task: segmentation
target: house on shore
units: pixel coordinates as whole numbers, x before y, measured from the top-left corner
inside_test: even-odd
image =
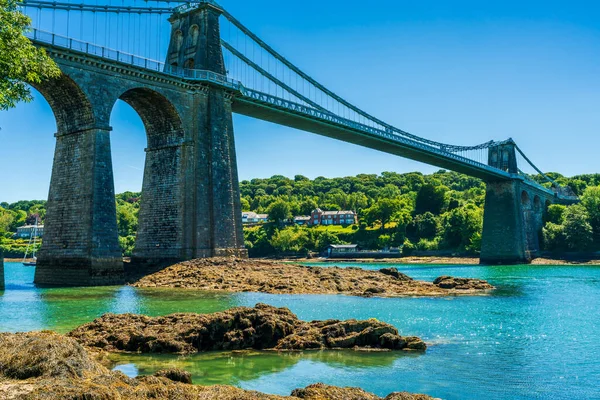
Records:
[[[309,226],[310,225],[314,226],[319,225],[351,225],[357,223],[357,214],[353,211],[324,211],[317,207],[311,214]]]
[[[253,224],[264,223],[268,222],[268,214],[258,214],[254,212],[242,212],[242,223],[245,224]]]
[[[341,256],[353,254],[358,252],[358,244],[334,245],[333,244],[328,246],[327,251],[327,256],[330,257]]]
[[[311,216],[295,216],[294,219],[294,224],[299,225],[309,225],[311,220]]]
[[[26,239],[30,238],[34,236],[38,237],[42,237],[44,232],[44,225],[25,225],[17,228],[17,233],[13,236],[15,238]]]

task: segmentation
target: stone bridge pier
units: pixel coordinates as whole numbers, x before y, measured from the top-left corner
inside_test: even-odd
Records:
[[[110,145],[110,115],[116,100],[124,100],[140,115],[146,130],[147,146],[137,240],[130,266],[143,270],[170,263],[193,258],[226,255],[248,256],[244,246],[230,94],[221,88],[200,84],[64,49],[51,48],[47,50],[63,72],[60,78],[34,85],[48,101],[57,120],[56,146],[48,201],[43,244],[38,254],[35,283],[41,285],[106,285],[123,283],[125,272],[118,240],[114,184]],[[217,8],[208,5],[171,18],[173,33],[167,61],[185,59],[192,66],[224,74],[225,70],[220,43]]]
[[[540,253],[541,235],[545,214],[549,205],[557,201],[557,197],[550,195],[539,187],[527,181],[521,176],[516,176],[517,170],[515,147],[514,142],[493,147],[489,151],[488,164],[515,174],[515,178],[510,180],[487,182],[485,203],[481,253],[480,262],[484,264],[511,264],[528,263]]]

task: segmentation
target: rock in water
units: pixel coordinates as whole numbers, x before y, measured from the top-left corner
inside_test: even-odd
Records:
[[[372,319],[364,321],[352,320],[343,321],[335,320],[303,322],[287,308],[278,308],[263,304],[257,304],[254,308],[238,307],[222,312],[207,315],[186,313],[174,314],[162,317],[152,317],[130,314],[106,314],[90,323],[80,326],[68,334],[84,345],[103,348],[108,351],[127,351],[147,353],[194,353],[203,351],[226,350],[259,349],[293,350],[339,348],[374,348],[394,350],[425,350],[426,346],[421,339],[414,337],[402,337],[392,325]]]
[[[186,371],[179,369],[166,369],[164,370],[160,370],[154,373],[153,376],[160,377],[164,377],[170,380],[175,382],[179,382],[187,384],[192,384],[192,377],[190,373]]]
[[[321,383],[317,383],[302,389],[295,389],[291,395],[295,397],[307,400],[436,400],[428,395],[418,394],[413,394],[405,392],[398,392],[392,393],[386,397],[382,398],[359,388],[351,387],[340,387],[332,386]]]
[[[391,276],[399,280],[406,281],[413,281],[414,279],[400,272],[399,272],[397,268],[383,268],[378,271],[383,274]]]
[[[484,280],[475,279],[469,278],[459,278],[448,276],[440,276],[433,281],[433,284],[441,288],[445,289],[468,290],[489,290],[495,288]]]

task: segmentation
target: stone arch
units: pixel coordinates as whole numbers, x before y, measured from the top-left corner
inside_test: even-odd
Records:
[[[529,194],[528,195],[527,191],[522,191],[521,196],[521,203],[524,209],[530,209],[531,207],[531,200]]]
[[[193,58],[187,58],[183,65],[183,68],[188,69],[194,69],[195,63],[195,62]]]
[[[177,30],[174,34],[175,38],[175,43],[176,51],[178,51],[181,49],[183,42],[183,34],[181,30]]]
[[[172,103],[163,95],[153,90],[145,88],[134,88],[126,91],[118,97],[131,106],[139,115],[145,127],[149,148],[179,144],[183,141],[184,137],[182,122],[179,114]]]
[[[49,104],[54,114],[56,121],[58,134],[62,134],[76,131],[88,128],[94,126],[96,120],[90,100],[77,83],[64,73],[57,78],[46,80],[40,83],[29,83],[32,87],[39,91]]]
[[[157,260],[181,260],[184,236],[184,217],[186,148],[184,144],[185,134],[181,117],[174,105],[165,95],[148,88],[139,87],[126,90],[118,97],[132,107],[139,115],[145,128],[148,143],[146,153],[142,189],[142,197],[138,218],[138,231],[133,255],[134,265],[153,263]]]
[[[537,213],[541,213],[543,210],[541,198],[537,195],[534,196],[533,205],[534,211]]]
[[[189,28],[189,30],[188,35],[190,39],[189,45],[193,47],[197,46],[199,35],[199,29],[198,25],[194,24]]]

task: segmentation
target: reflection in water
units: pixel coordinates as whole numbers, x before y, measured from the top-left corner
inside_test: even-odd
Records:
[[[188,357],[123,355],[114,360],[122,370],[132,375],[149,373],[172,365],[192,371],[196,383],[225,383],[276,394],[288,394],[294,389],[319,381],[340,386],[359,386],[380,396],[398,390],[426,393],[446,399],[518,399],[547,398],[600,399],[600,390],[597,384],[600,373],[600,268],[588,266],[503,266],[499,267],[396,265],[399,270],[418,279],[432,280],[440,274],[487,279],[499,288],[492,295],[469,297],[384,299],[329,295],[273,295],[257,293],[222,294],[205,293],[181,289],[138,289],[130,287],[39,289],[32,285],[34,269],[8,262],[5,266],[7,289],[0,297],[0,331],[50,329],[66,332],[107,312],[132,312],[156,316],[177,312],[214,312],[237,306],[253,306],[258,302],[287,307],[303,320],[324,319],[374,318],[394,324],[403,335],[421,336],[430,346],[425,354],[415,355],[400,353],[311,352],[282,354],[265,352],[200,354]],[[378,269],[384,265],[354,264],[365,268]]]
[[[400,357],[419,357],[422,353],[392,352],[377,352],[369,353],[349,350],[329,351],[284,352],[252,351],[209,353],[203,353],[186,356],[166,355],[113,354],[108,357],[113,363],[114,369],[119,370],[130,376],[145,375],[150,375],[161,369],[168,368],[179,368],[190,372],[194,383],[203,385],[222,384],[239,385],[244,382],[254,380],[283,371],[300,363],[321,364],[350,371],[364,369],[377,369],[389,367]]]

